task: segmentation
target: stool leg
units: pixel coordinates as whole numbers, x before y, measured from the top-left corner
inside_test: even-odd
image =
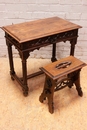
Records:
[[[82,88],[81,90],[80,83],[80,71],[79,69],[75,75],[75,81],[74,82],[76,86],[77,92],[78,90],[78,95],[82,97],[83,95]]]
[[[54,92],[55,82],[47,76],[46,77],[43,91],[40,97],[39,96],[39,101],[42,103],[47,97],[48,101],[48,105],[49,111],[51,114],[54,112],[53,100],[53,96]]]
[[[47,96],[48,100],[48,105],[49,111],[51,114],[54,113],[54,104],[53,100],[54,90],[54,86],[52,85],[51,89],[50,87],[50,92]]]
[[[44,100],[46,100],[47,95],[48,91],[47,92],[48,88],[48,87],[46,83],[46,79],[45,77],[45,82],[44,86],[43,91],[40,96],[39,99],[39,100],[42,104]]]

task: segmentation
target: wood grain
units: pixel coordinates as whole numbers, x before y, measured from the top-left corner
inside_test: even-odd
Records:
[[[21,43],[39,38],[40,38],[51,35],[60,33],[62,32],[71,30],[80,28],[82,27],[78,25],[70,22],[61,18],[57,17],[50,17],[52,18],[47,18],[33,21],[16,24],[14,24],[6,26],[1,27],[3,30],[13,37],[20,43]]]

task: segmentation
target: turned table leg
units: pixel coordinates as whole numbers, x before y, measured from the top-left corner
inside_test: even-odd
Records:
[[[52,62],[57,61],[56,56],[56,43],[51,45],[53,46],[52,49],[52,56],[51,60]]]
[[[13,59],[12,50],[12,46],[7,39],[6,42],[8,50],[9,61],[10,69],[10,74],[13,81],[15,79],[11,76],[15,74],[14,67]]]
[[[73,39],[70,41],[71,45],[70,55],[74,56],[75,46],[75,45],[77,42],[77,38]]]
[[[23,82],[22,88],[24,96],[27,96],[28,94],[28,92],[29,88],[28,90],[27,77],[27,59],[29,56],[29,52],[28,51],[26,52],[20,52],[19,50],[19,54],[22,61],[22,70],[23,76],[22,81],[23,79],[22,83]]]
[[[23,59],[22,62],[22,66],[23,78],[23,88],[22,88],[24,96],[27,96],[28,95],[28,91],[27,78],[27,68],[26,61],[27,63],[26,59]]]

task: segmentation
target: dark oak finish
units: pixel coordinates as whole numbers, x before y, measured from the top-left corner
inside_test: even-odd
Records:
[[[0,27],[4,30],[5,34],[6,42],[8,49],[9,60],[10,68],[10,72],[12,79],[16,79],[18,82],[22,87],[24,95],[26,96],[28,95],[28,91],[27,78],[30,78],[38,75],[43,73],[41,71],[30,75],[27,75],[27,59],[30,55],[30,52],[36,49],[40,49],[40,48],[51,44],[53,45],[52,52],[52,56],[51,60],[52,62],[57,60],[56,57],[56,43],[63,41],[70,41],[71,46],[70,51],[70,55],[74,55],[75,44],[77,43],[78,31],[79,28],[81,28],[81,26],[75,24],[65,20],[58,17],[53,17],[51,18],[41,19],[39,20],[28,22],[21,23],[17,24],[7,25],[9,26]],[[24,77],[20,78],[16,75],[16,73],[14,69],[13,57],[12,50],[12,46],[16,46],[14,47],[18,50],[21,60],[22,58],[22,68],[23,76]]]
[[[53,99],[54,91],[57,91],[61,89],[66,87],[67,85],[70,89],[75,83],[77,91],[79,96],[82,96],[83,94],[80,84],[80,71],[82,67],[86,66],[86,64],[78,59],[72,56],[69,56],[69,57],[61,59],[60,60],[53,63],[51,63],[45,66],[40,68],[45,74],[46,76],[44,87],[43,91],[40,97],[39,96],[39,101],[42,103],[47,97],[48,101],[49,112],[52,113],[54,112]]]

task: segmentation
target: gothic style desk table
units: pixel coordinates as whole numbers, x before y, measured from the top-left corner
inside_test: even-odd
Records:
[[[27,74],[27,62],[26,62],[28,57],[29,57],[31,51],[35,50],[48,45],[52,44],[52,56],[51,60],[52,62],[56,61],[56,43],[63,41],[70,41],[71,46],[70,51],[70,55],[74,55],[74,51],[75,45],[77,42],[78,33],[78,29],[82,27],[80,26],[65,20],[58,17],[53,17],[51,18],[42,19],[28,22],[27,22],[16,24],[14,24],[6,26],[1,27],[3,31],[4,29],[5,34],[6,42],[8,48],[8,52],[10,69],[10,74],[12,79],[16,79],[21,86],[23,91],[24,96],[27,96],[28,94],[28,88],[27,79],[31,78],[40,74],[42,74],[42,72],[41,71],[28,75]],[[22,61],[22,69],[23,77],[21,78],[19,78],[16,74],[14,67],[13,57],[12,50],[12,46],[16,46],[15,47],[18,51],[21,59]]]

